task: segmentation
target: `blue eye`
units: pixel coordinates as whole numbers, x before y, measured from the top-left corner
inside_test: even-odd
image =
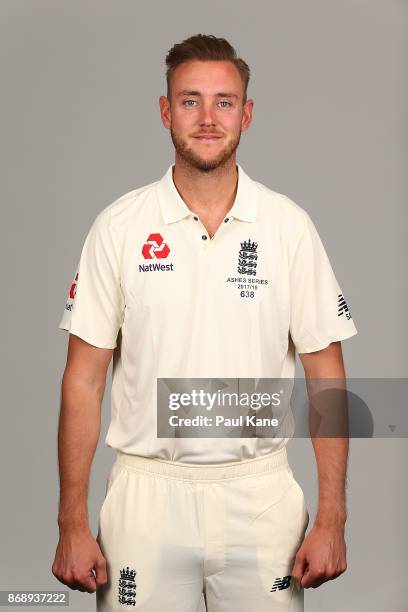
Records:
[[[183,106],[184,105],[188,107],[193,107],[197,102],[196,100],[188,99],[183,102]],[[229,101],[225,100],[221,100],[220,103],[220,104],[225,105],[227,106],[223,106],[223,108],[227,108],[231,106],[231,104]],[[191,102],[193,104],[188,104]]]

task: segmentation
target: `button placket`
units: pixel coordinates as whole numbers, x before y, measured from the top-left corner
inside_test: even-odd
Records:
[[[210,238],[206,229],[204,225],[201,223],[201,243],[204,250],[207,250],[210,244],[214,242],[215,236],[220,233],[223,224],[230,223],[233,218],[232,216],[227,216],[229,217],[224,218],[217,229],[214,235]],[[191,218],[198,224],[200,221],[199,217],[194,213]]]
[[[215,237],[221,233],[219,232],[223,232],[222,227],[223,225],[230,222],[233,218],[232,216],[227,216],[229,217],[224,218],[223,222],[221,223],[220,224],[211,240],[214,241]]]
[[[202,225],[198,228],[197,233],[197,235],[200,237],[202,246],[205,250],[208,246],[209,242],[209,237],[203,224],[202,223],[200,224],[200,220],[198,216],[197,215],[193,215],[193,220],[198,224]]]

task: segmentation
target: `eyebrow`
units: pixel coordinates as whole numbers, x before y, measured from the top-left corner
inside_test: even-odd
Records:
[[[185,90],[179,93],[178,92],[177,97],[188,95],[195,96],[199,96],[203,95],[198,91],[192,90],[189,91]],[[238,96],[239,95],[232,93],[225,92],[221,92],[214,95],[217,97],[236,98],[237,100]]]

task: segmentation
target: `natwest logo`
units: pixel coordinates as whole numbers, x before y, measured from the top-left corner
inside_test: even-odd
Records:
[[[72,284],[70,288],[69,294],[69,298],[72,300],[75,298],[77,282],[78,278],[78,272],[77,272],[73,283]]]
[[[70,287],[67,298],[65,308],[66,310],[71,311],[73,310],[74,302],[76,294],[76,291],[78,279],[78,271],[76,271],[76,274],[74,279]]]
[[[144,259],[154,259],[152,258],[162,259],[166,258],[170,252],[169,246],[164,242],[163,238],[160,233],[153,233],[148,236],[146,243],[143,245],[142,252]]]

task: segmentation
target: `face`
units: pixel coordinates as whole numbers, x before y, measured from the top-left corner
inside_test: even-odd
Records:
[[[232,63],[227,61],[208,61],[190,60],[177,67],[173,75],[171,87],[171,101],[165,96],[160,96],[160,105],[161,115],[164,126],[170,129],[171,137],[176,150],[176,154],[193,167],[205,172],[213,170],[223,165],[234,156],[240,140],[241,132],[248,129],[251,121],[253,101],[249,100],[243,105],[244,86],[238,71]]]

